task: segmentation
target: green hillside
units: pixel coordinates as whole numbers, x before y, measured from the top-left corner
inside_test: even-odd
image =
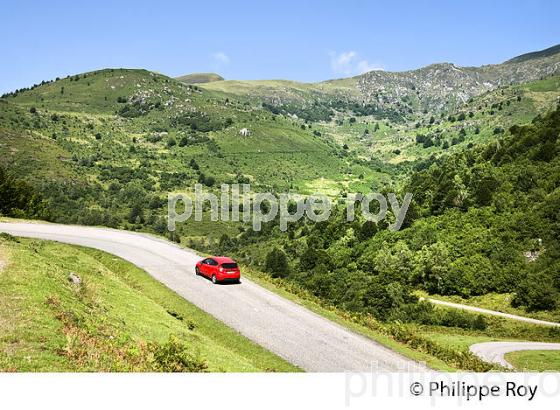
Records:
[[[249,231],[225,241],[211,252],[238,252],[239,257],[256,267],[271,269],[277,264],[267,265],[275,248],[281,249],[287,262],[286,268],[278,271],[278,276],[286,276],[332,303],[375,315],[379,319],[388,319],[393,315],[401,321],[412,320],[415,297],[410,295],[411,289],[421,289],[433,294],[456,295],[466,298],[493,293],[515,293],[512,304],[529,312],[548,311],[557,321],[560,317],[558,265],[560,245],[558,230],[560,171],[560,152],[558,141],[560,130],[560,108],[526,126],[513,126],[501,137],[494,142],[419,163],[406,179],[400,193],[412,192],[414,201],[401,230],[397,232],[387,230],[387,220],[377,224],[361,219],[348,223],[341,208],[327,221],[315,224],[303,220],[292,225],[287,235],[278,231],[276,221],[260,232]],[[402,304],[393,305],[390,288],[393,284]],[[417,312],[421,319],[426,312]]]
[[[396,343],[432,356],[452,368],[488,371],[488,367],[467,353],[469,343],[491,340],[559,340],[556,332],[433,307],[418,300],[418,295],[432,295],[551,320],[560,318],[560,286],[558,280],[558,131],[560,80],[556,68],[558,54],[470,69],[440,63],[404,73],[374,72],[351,78],[309,84],[282,80],[258,81],[215,81],[196,85],[145,70],[107,69],[44,82],[0,97],[0,215],[153,232],[204,252],[233,255],[254,275],[297,295],[309,295],[322,305]],[[167,231],[167,193],[192,191],[197,182],[216,194],[223,183],[250,183],[254,192],[323,193],[337,200],[352,192],[411,192],[415,195],[402,230],[390,233],[385,222],[377,224],[360,219],[347,224],[343,210],[337,206],[328,222],[314,224],[304,221],[289,225],[288,232],[279,232],[277,220],[255,233],[249,223],[211,222],[206,210],[203,221],[180,224],[174,234]],[[121,328],[131,338],[117,349],[132,349],[139,340],[152,341],[164,349],[177,347],[167,337],[180,331],[146,334],[136,329]],[[4,251],[24,259],[35,242],[3,242]],[[75,260],[99,270],[88,251],[64,247],[62,253],[77,253]],[[283,368],[283,366],[229,363],[227,369]],[[127,362],[109,364],[124,369],[154,364]],[[211,369],[220,368],[207,351],[202,353]],[[72,299],[72,314],[88,316]],[[61,370],[71,365],[66,359],[57,358]],[[88,362],[83,369],[99,368]],[[51,249],[52,243],[36,249]],[[110,274],[120,276],[120,267]]]
[[[250,341],[192,305],[141,270],[118,258],[100,251],[45,241],[18,239],[3,234],[0,239],[0,371],[89,371],[221,371],[234,372],[277,371],[297,371],[294,367]],[[80,283],[69,282],[69,274],[78,276]]]
[[[300,121],[274,114],[257,104],[239,101],[232,97],[217,97],[211,93],[164,76],[142,70],[108,69],[46,83],[8,96],[0,100],[0,163],[32,182],[49,202],[54,218],[59,221],[116,226],[136,225],[158,230],[161,223],[167,191],[192,191],[194,184],[200,182],[215,190],[221,183],[247,182],[252,184],[254,190],[287,190],[314,191],[325,179],[328,192],[336,195],[350,183],[360,184],[359,177],[383,178],[382,174],[347,156],[342,147],[319,134],[311,124],[304,126]],[[141,202],[145,210],[138,220],[131,210]],[[203,224],[194,228],[194,233],[207,234],[207,227]],[[249,128],[249,136],[239,135],[242,128]]]
[[[402,230],[395,232],[387,231],[387,222],[374,223],[359,218],[349,224],[342,208],[337,209],[328,221],[317,223],[302,220],[291,225],[287,234],[279,231],[277,221],[271,222],[260,232],[247,231],[233,237],[227,237],[212,246],[194,242],[197,247],[210,253],[232,254],[255,270],[268,274],[284,287],[295,290],[299,294],[309,293],[327,305],[336,307],[354,318],[372,317],[389,325],[385,330],[398,341],[414,346],[460,368],[472,366],[437,350],[451,347],[460,351],[475,342],[495,340],[535,340],[560,341],[558,330],[491,320],[460,311],[440,309],[418,299],[418,293],[458,298],[459,302],[473,298],[472,304],[502,310],[496,301],[507,301],[505,310],[511,313],[560,322],[559,232],[560,198],[560,107],[524,126],[512,126],[494,141],[416,164],[399,193],[412,192],[415,198]]]
[[[176,78],[177,80],[182,82],[186,84],[193,84],[208,83],[218,81],[222,81],[225,79],[219,75],[215,73],[194,73],[177,77]]]

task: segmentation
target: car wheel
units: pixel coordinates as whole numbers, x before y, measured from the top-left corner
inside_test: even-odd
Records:
[[[200,272],[198,267],[195,267],[195,275],[198,276],[200,275]]]
[[[217,280],[216,275],[212,275],[212,283],[215,284],[217,283]]]

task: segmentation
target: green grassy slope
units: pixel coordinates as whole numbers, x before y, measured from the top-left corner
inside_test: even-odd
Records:
[[[560,351],[548,351],[544,350],[542,351],[523,351],[507,353],[504,358],[513,365],[516,370],[521,371],[531,371],[552,372],[556,372],[560,371]]]
[[[218,81],[222,81],[225,79],[219,75],[215,73],[193,73],[185,75],[176,77],[176,79],[186,84],[196,84],[213,82]]]
[[[303,192],[323,192],[334,196],[347,189],[367,189],[366,181],[388,179],[386,173],[364,165],[351,156],[333,139],[318,133],[314,125],[264,110],[259,103],[243,101],[233,96],[209,91],[146,70],[107,69],[57,80],[0,99],[0,163],[36,185],[48,200],[56,221],[138,228],[161,229],[167,191],[191,191],[196,183],[203,182],[209,190],[217,190],[221,183],[250,183],[254,191],[285,191],[293,189]],[[215,231],[204,223],[189,225],[189,236],[206,235]],[[130,215],[134,206],[143,206],[143,215]],[[239,130],[248,127],[251,135],[241,136]],[[228,225],[218,229],[232,230]]]
[[[340,145],[348,144],[350,153],[365,158],[374,157],[390,163],[399,163],[426,159],[433,155],[438,156],[459,151],[494,140],[511,126],[530,123],[535,116],[547,113],[560,98],[560,75],[549,78],[524,84],[504,87],[473,98],[453,112],[421,112],[410,115],[407,121],[397,123],[369,116],[356,116],[356,122],[350,122],[347,115],[336,115],[335,121],[319,124],[318,128],[323,134],[337,141]],[[425,145],[422,140],[430,140]],[[424,137],[421,141],[419,135]]]
[[[136,267],[118,258],[100,251],[44,241],[20,239],[3,236],[0,240],[0,370],[5,371],[155,371],[172,369],[159,366],[157,358],[168,346],[169,337],[176,337],[192,361],[205,364],[208,371],[297,371],[293,366],[250,341],[192,305]],[[83,282],[79,285],[70,283],[67,276],[73,271]]]

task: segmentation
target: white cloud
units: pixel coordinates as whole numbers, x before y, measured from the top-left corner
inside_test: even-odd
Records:
[[[331,69],[335,74],[348,76],[365,73],[366,72],[376,70],[384,70],[380,65],[371,63],[364,59],[355,51],[347,51],[338,54],[334,52],[329,53],[331,60]]]
[[[374,64],[370,63],[366,60],[362,60],[358,62],[357,67],[358,70],[360,74],[371,71],[384,71],[383,67],[377,64]]]
[[[212,57],[216,66],[226,66],[230,64],[230,59],[224,52],[220,51],[212,54]]]

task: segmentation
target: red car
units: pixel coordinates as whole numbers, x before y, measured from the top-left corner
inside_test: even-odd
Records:
[[[221,282],[234,282],[238,283],[240,280],[240,270],[237,264],[230,257],[216,257],[212,256],[198,262],[195,267],[195,271],[196,275],[204,276],[211,279],[214,284]]]

